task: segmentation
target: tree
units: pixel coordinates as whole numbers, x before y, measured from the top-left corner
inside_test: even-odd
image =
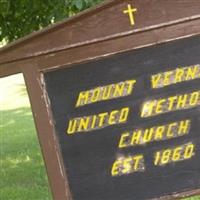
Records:
[[[83,10],[103,1],[104,0],[0,0],[0,41],[7,40],[5,41],[10,42],[26,35],[34,31],[36,31],[51,24],[73,15]]]

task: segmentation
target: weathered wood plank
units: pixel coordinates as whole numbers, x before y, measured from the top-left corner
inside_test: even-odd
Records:
[[[10,62],[16,60],[32,57],[58,51],[101,41],[122,36],[136,32],[139,32],[151,29],[165,26],[170,24],[174,24],[200,17],[200,0],[166,0],[115,0],[113,1],[108,1],[108,3],[89,12],[78,15],[78,16],[52,27],[44,31],[39,32],[30,36],[26,39],[9,46],[0,50],[0,63]],[[135,26],[130,26],[129,17],[122,12],[127,8],[127,4],[130,4],[137,8],[137,12],[135,14],[136,22]]]

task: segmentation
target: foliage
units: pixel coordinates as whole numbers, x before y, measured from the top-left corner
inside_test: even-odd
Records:
[[[0,41],[6,40],[10,42],[26,35],[32,32],[40,29],[48,25],[61,20],[64,18],[70,17],[78,12],[88,8],[94,5],[103,1],[104,0],[0,0]]]

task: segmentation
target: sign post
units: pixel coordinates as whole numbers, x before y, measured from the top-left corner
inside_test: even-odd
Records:
[[[196,0],[179,0],[175,1],[155,0],[115,0],[79,15],[73,18],[23,39],[0,50],[0,77],[23,72],[28,91],[40,143],[54,199],[59,200],[85,200],[164,199],[179,198],[199,194],[200,184],[200,83],[200,2]]]

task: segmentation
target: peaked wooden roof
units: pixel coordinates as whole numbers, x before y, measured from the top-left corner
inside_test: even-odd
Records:
[[[120,41],[117,39],[131,36],[133,39],[130,43],[135,42],[135,47],[144,46],[148,44],[157,43],[166,40],[171,40],[175,38],[174,31],[180,31],[180,37],[192,35],[196,35],[200,33],[200,0],[139,0],[110,0],[93,9],[90,9],[62,22],[61,22],[25,37],[0,49],[0,76],[7,75],[20,72],[20,68],[16,66],[16,62],[20,63],[23,60],[30,60],[38,57],[50,55],[52,56],[57,53],[67,51],[76,48],[80,48],[84,46],[97,44],[108,41],[114,40],[126,50],[126,49],[123,45],[123,40]],[[137,12],[135,14],[135,20],[136,22],[134,26],[130,25],[129,16],[123,13],[123,10],[127,9],[127,4],[129,4],[137,8]],[[141,37],[143,41],[137,43],[139,36],[137,35],[142,33],[151,31],[151,34],[145,37]],[[169,31],[171,30],[171,36],[165,38],[159,34],[166,34],[164,30],[168,30],[168,35],[170,35]],[[154,40],[149,40],[148,38],[154,36]],[[155,30],[161,30],[162,27],[162,32],[156,32]],[[179,27],[175,30],[175,26]],[[80,54],[82,52],[76,52]],[[11,69],[5,69],[9,67]],[[131,47],[126,48],[130,49]]]

